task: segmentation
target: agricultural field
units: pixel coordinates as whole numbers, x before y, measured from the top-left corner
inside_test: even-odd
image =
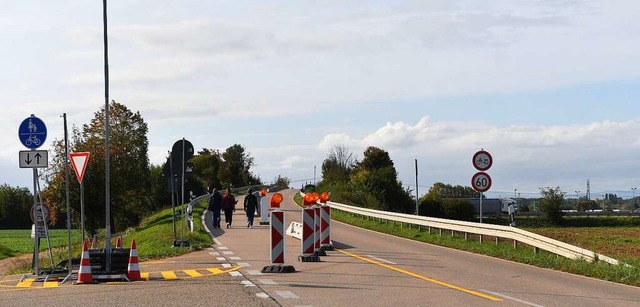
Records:
[[[532,232],[580,247],[620,260],[634,259],[640,262],[640,228],[636,227],[552,227],[547,228],[530,228],[524,229]]]
[[[26,230],[0,230],[0,259],[17,256],[16,255],[33,253],[34,245],[34,239],[31,238],[31,229]],[[66,247],[68,244],[68,234],[66,229],[51,229],[49,232],[51,242],[51,246],[55,248],[62,247]],[[79,230],[72,230],[71,236],[72,244],[78,244],[81,240],[81,235]],[[48,247],[47,240],[43,238],[40,242],[41,251],[44,251]]]

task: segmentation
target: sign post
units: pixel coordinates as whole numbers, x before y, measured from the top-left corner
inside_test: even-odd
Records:
[[[45,142],[47,135],[47,128],[43,121],[31,113],[31,116],[22,121],[18,129],[18,136],[22,144],[33,151],[41,146]],[[42,167],[47,167],[45,159],[38,161],[42,157],[37,157],[38,153],[20,153],[20,167],[24,165],[27,167],[33,168],[33,197],[34,207],[36,212],[43,210],[41,205],[38,201],[39,196],[38,189],[38,173],[37,168]],[[35,277],[40,278],[39,261],[40,239],[38,235],[40,226],[37,220],[36,214],[35,213],[34,230],[35,234],[33,259],[34,271]],[[32,164],[32,157],[36,159],[36,163]],[[46,234],[46,221],[44,227]],[[45,162],[43,166],[41,162]]]
[[[81,218],[82,240],[86,239],[85,238],[85,225],[84,202],[84,197],[83,178],[89,158],[91,152],[79,152],[75,153],[70,153],[69,156],[74,171],[80,184],[80,196]]]
[[[485,171],[491,168],[493,163],[493,159],[490,153],[482,149],[474,154],[472,160],[473,165],[479,172],[474,175],[471,180],[472,187],[478,192],[480,192],[479,209],[480,223],[482,223],[483,217],[483,193],[489,190],[491,186],[492,182],[491,177]]]

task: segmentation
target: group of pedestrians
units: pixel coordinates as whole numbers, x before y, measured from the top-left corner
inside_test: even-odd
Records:
[[[237,201],[232,193],[230,188],[225,189],[224,195],[220,195],[220,193],[215,187],[210,187],[209,190],[211,197],[209,198],[208,209],[212,214],[212,222],[213,228],[221,228],[220,224],[221,220],[221,211],[224,212],[226,228],[231,228],[232,224],[233,215]],[[245,198],[243,207],[247,217],[247,228],[253,228],[253,223],[256,209],[258,205],[257,197],[253,193],[253,189],[249,189],[248,194]]]

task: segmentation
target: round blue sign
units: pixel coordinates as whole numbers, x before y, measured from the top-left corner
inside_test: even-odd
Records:
[[[38,118],[33,115],[27,118],[20,124],[18,134],[20,140],[25,147],[32,149],[38,148],[43,145],[46,139],[47,135],[47,130],[46,126],[42,120]]]

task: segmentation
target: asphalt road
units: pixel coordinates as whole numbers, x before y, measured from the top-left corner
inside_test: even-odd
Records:
[[[98,306],[123,304],[149,306],[205,305],[250,306],[529,306],[640,306],[640,289],[636,288],[534,267],[412,241],[373,232],[334,222],[332,226],[332,239],[336,248],[318,262],[301,262],[297,260],[301,249],[299,240],[286,236],[286,264],[295,267],[296,273],[261,273],[262,268],[269,265],[269,226],[258,225],[258,216],[253,229],[248,229],[240,205],[240,198],[232,229],[213,229],[214,241],[212,248],[161,261],[141,263],[141,271],[149,275],[149,281],[92,285],[65,285],[49,288],[40,285],[27,288],[15,288],[15,277],[6,277],[0,280],[0,306],[54,306],[85,305]],[[285,190],[282,208],[286,213],[286,225],[301,220],[301,210],[291,200],[297,190]]]

